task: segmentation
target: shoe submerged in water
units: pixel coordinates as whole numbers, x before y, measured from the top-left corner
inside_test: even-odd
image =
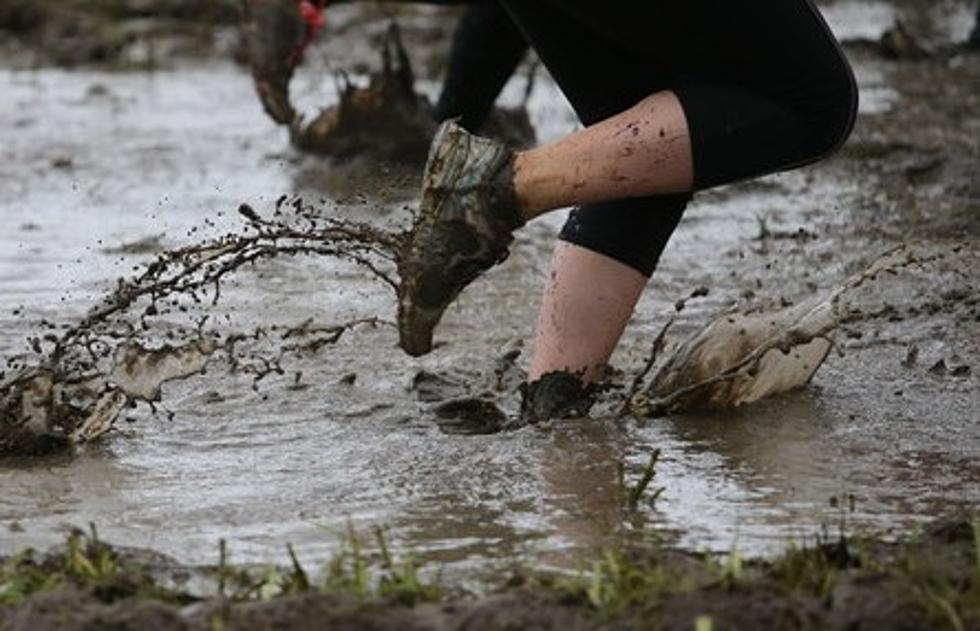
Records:
[[[471,135],[451,120],[440,127],[432,143],[423,177],[422,198],[418,217],[399,260],[398,323],[401,347],[412,356],[427,354],[432,348],[432,332],[447,307],[465,287],[483,272],[506,258],[513,231],[525,222],[519,210],[513,187],[513,151],[501,143]]]

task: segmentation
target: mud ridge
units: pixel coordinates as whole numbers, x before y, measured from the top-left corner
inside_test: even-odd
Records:
[[[306,570],[289,547],[289,564],[280,568],[239,568],[225,564],[225,547],[217,568],[182,569],[153,554],[115,548],[100,541],[96,532],[73,532],[64,548],[42,555],[28,549],[0,563],[0,628],[4,631],[101,628],[130,629],[271,629],[346,628],[401,629],[631,629],[751,628],[755,629],[974,628],[980,623],[980,521],[954,517],[934,520],[921,533],[906,535],[895,543],[870,535],[826,537],[804,546],[791,546],[780,556],[767,560],[741,559],[736,551],[720,558],[659,547],[607,549],[586,571],[574,576],[519,570],[493,594],[474,598],[421,578],[417,564],[394,555],[379,530],[377,552],[367,552],[354,536],[320,574]],[[210,586],[205,593],[192,593],[177,585],[168,586],[161,577],[197,574]]]

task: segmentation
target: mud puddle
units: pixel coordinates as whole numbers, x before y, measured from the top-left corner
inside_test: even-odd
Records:
[[[509,261],[465,292],[437,332],[437,353],[418,361],[403,356],[390,327],[365,328],[267,378],[256,392],[251,375],[219,370],[165,388],[163,400],[173,419],[139,410],[107,441],[82,447],[75,456],[3,462],[0,472],[0,552],[62,541],[66,526],[95,522],[109,541],[159,550],[188,563],[215,562],[217,539],[225,537],[237,562],[279,560],[284,540],[293,543],[301,557],[317,561],[346,526],[390,525],[397,542],[442,565],[448,576],[476,580],[517,560],[573,568],[580,553],[604,543],[622,511],[615,492],[621,462],[635,476],[656,448],[661,449],[656,482],[667,490],[640,513],[650,530],[690,548],[768,553],[843,517],[853,526],[900,527],[946,508],[980,503],[977,410],[976,234],[940,217],[919,247],[928,252],[956,252],[941,266],[882,280],[862,308],[883,314],[866,325],[856,321],[837,342],[844,356],[833,355],[809,389],[729,413],[614,422],[586,419],[490,436],[447,435],[412,385],[421,369],[479,388],[492,383],[497,359],[532,334],[537,298],[560,217],[551,217],[524,230]],[[5,132],[0,188],[0,348],[4,357],[20,353],[43,317],[60,323],[79,316],[120,276],[148,259],[124,246],[163,234],[158,243],[170,248],[241,228],[240,203],[267,213],[281,193],[294,190],[347,218],[398,226],[414,185],[408,172],[390,199],[357,196],[390,185],[390,172],[378,171],[338,194],[316,161],[289,151],[287,134],[266,121],[243,70],[218,63],[150,75],[46,70],[0,73],[5,99],[0,115]],[[626,371],[638,369],[677,299],[704,285],[708,295],[688,305],[675,327],[676,340],[728,306],[796,303],[856,272],[909,233],[900,228],[928,215],[928,196],[894,197],[886,186],[890,161],[847,153],[827,165],[705,195],[687,213],[613,363]],[[285,319],[327,326],[366,316],[394,319],[394,302],[359,267],[329,258],[259,262],[222,289],[222,306],[242,330]],[[897,104],[927,97],[902,91],[923,76],[895,84],[896,69],[877,58],[858,59],[858,77],[887,91],[886,105],[863,108],[855,143],[902,138],[913,158],[927,154],[929,139],[909,138],[886,118]],[[575,126],[553,86],[540,80],[528,105],[540,139],[546,139]],[[960,188],[943,203],[968,213],[975,191]],[[950,148],[943,170],[976,153],[975,143]],[[966,95],[958,125],[976,125],[976,96]],[[325,87],[312,79],[306,100],[321,103]],[[975,77],[976,62],[967,60],[957,76]],[[514,97],[524,88],[520,78],[508,90]],[[927,77],[951,70],[920,68]]]

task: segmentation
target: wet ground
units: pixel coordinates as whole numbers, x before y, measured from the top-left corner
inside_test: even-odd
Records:
[[[437,352],[418,361],[402,354],[392,327],[360,328],[253,389],[251,379],[215,366],[206,375],[166,387],[163,404],[174,418],[138,410],[107,439],[60,456],[0,461],[0,554],[63,541],[66,527],[94,521],[107,541],[162,551],[187,564],[216,562],[218,538],[226,538],[235,562],[280,561],[285,541],[312,563],[329,557],[346,526],[387,525],[394,540],[452,579],[474,586],[513,564],[574,568],[584,553],[611,542],[624,518],[616,471],[623,462],[632,482],[655,449],[662,450],[654,484],[665,489],[655,502],[629,515],[635,537],[661,537],[687,548],[770,553],[828,526],[893,531],[980,501],[980,315],[976,285],[980,263],[980,54],[943,52],[920,61],[888,61],[872,46],[857,42],[849,48],[862,92],[862,112],[852,139],[838,157],[818,166],[700,195],[681,224],[613,362],[628,382],[678,299],[707,286],[708,296],[689,302],[671,336],[674,341],[726,308],[799,301],[832,286],[899,242],[944,258],[874,284],[854,300],[867,316],[842,329],[835,352],[808,389],[725,414],[613,420],[602,415],[486,436],[450,436],[439,429],[430,398],[496,388],[496,360],[532,335],[536,304],[560,215],[537,221],[521,232],[510,260],[467,290],[437,330]],[[0,356],[23,354],[41,319],[69,322],[155,251],[241,228],[240,202],[267,213],[281,193],[298,192],[343,217],[401,226],[414,194],[414,172],[328,163],[290,150],[287,134],[264,118],[245,70],[229,62],[209,58],[147,73],[57,69],[0,70],[0,219]],[[358,268],[327,259],[299,258],[258,263],[223,288],[220,310],[241,330],[270,322],[333,324],[368,316],[394,319],[393,294]],[[924,14],[883,3],[836,3],[826,6],[831,25],[846,39],[876,41],[899,12],[936,49],[966,36],[970,9],[950,2]],[[336,37],[295,81],[296,100],[310,110],[337,97],[326,69],[356,36],[357,10],[343,7]],[[528,106],[541,140],[575,129],[574,117],[553,84],[539,79]],[[420,16],[404,20],[408,46],[440,31]],[[426,397],[416,385],[423,370],[455,382]],[[504,96],[513,104],[521,98],[525,80],[517,78]],[[513,411],[518,395],[497,393]],[[369,48],[360,63],[375,63]],[[363,27],[383,32],[383,21]]]

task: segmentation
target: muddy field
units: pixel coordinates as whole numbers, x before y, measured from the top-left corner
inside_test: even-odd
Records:
[[[459,435],[438,416],[439,405],[463,395],[480,395],[513,417],[520,402],[517,386],[551,249],[563,212],[533,223],[520,233],[509,261],[466,290],[436,333],[437,351],[417,361],[398,350],[393,292],[357,262],[316,255],[263,259],[222,281],[220,302],[182,303],[154,320],[154,332],[181,331],[204,315],[220,336],[269,329],[254,345],[259,358],[293,344],[283,331],[304,324],[308,333],[364,319],[330,343],[282,354],[278,372],[234,371],[227,361],[212,360],[205,374],[164,386],[156,411],[138,405],[101,440],[44,456],[0,459],[0,556],[62,544],[69,529],[93,523],[108,542],[166,554],[176,567],[215,566],[223,538],[233,565],[281,563],[286,542],[313,568],[342,551],[347,531],[388,527],[391,546],[421,560],[423,581],[481,594],[497,590],[516,569],[573,574],[610,548],[648,556],[709,551],[776,558],[788,545],[832,531],[899,537],[938,515],[973,511],[980,501],[980,177],[980,54],[959,46],[973,25],[971,5],[837,1],[821,5],[853,63],[861,91],[860,115],[853,136],[837,156],[814,167],[701,194],[689,208],[613,360],[612,387],[590,417],[480,436]],[[244,68],[234,21],[220,2],[192,21],[184,3],[36,3],[0,2],[0,129],[0,356],[6,361],[33,362],[33,339],[76,322],[123,276],[133,276],[163,251],[250,229],[241,204],[270,219],[282,194],[299,195],[323,217],[365,222],[391,232],[405,228],[417,191],[418,167],[310,156],[290,146],[289,132],[265,118]],[[924,263],[876,279],[851,298],[852,317],[839,329],[831,356],[807,389],[720,414],[617,417],[621,399],[667,319],[676,314],[670,346],[724,310],[789,305],[823,293],[901,243]],[[360,86],[378,65],[378,50],[392,16],[397,18],[423,94],[436,95],[455,10],[350,4],[332,8],[329,29],[293,83],[293,100],[310,116],[339,99],[333,71],[343,67]],[[489,609],[543,616],[549,626],[593,627],[608,622],[591,597],[525,585],[492,600],[374,611],[377,623],[439,628],[504,626]],[[177,628],[205,624],[212,605],[115,607],[81,583],[1,614],[16,629],[61,597],[94,616],[158,616]],[[682,618],[659,618],[667,627],[690,628],[692,617],[711,614],[722,629],[727,615],[707,606],[753,603],[777,587],[721,588],[709,581],[670,599]],[[575,118],[555,86],[540,71],[525,106],[540,141],[574,130]],[[810,591],[757,613],[773,628],[784,626],[768,615],[800,615],[798,628],[833,624],[844,595]],[[301,612],[341,611],[337,624],[356,625],[363,606],[346,595],[289,595]],[[920,586],[881,605],[889,617],[907,603],[932,624],[953,626],[948,615],[909,596]],[[656,449],[655,490],[634,506],[624,505],[622,488],[637,484]],[[230,607],[232,619],[245,610],[282,624],[280,604],[252,603]],[[523,105],[529,64],[505,88],[504,105]],[[953,580],[967,595],[979,582],[967,573]],[[92,44],[70,41],[64,29],[83,20],[76,36]],[[865,586],[869,565],[844,583]],[[207,581],[188,589],[195,599],[215,586]],[[677,314],[675,301],[699,293]],[[619,623],[639,620],[632,608]]]

